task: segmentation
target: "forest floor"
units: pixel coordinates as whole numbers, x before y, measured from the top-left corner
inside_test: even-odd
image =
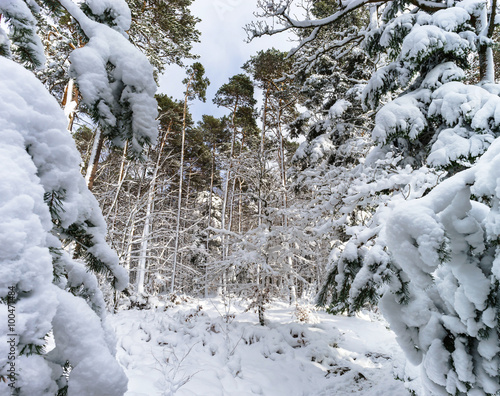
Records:
[[[404,357],[385,321],[378,315],[371,312],[363,312],[356,317],[336,316],[317,310],[312,305],[301,305],[299,309],[280,302],[274,302],[266,309],[266,326],[260,326],[255,312],[244,312],[249,303],[243,300],[200,299],[182,298],[173,303],[156,302],[156,308],[144,310],[122,310],[108,318],[117,335],[117,357],[129,378],[128,396],[248,396],[253,395],[276,396],[329,396],[356,395],[405,396],[409,394],[402,381],[394,379],[404,370]]]

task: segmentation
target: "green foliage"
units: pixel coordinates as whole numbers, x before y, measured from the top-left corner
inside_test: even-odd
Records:
[[[183,103],[163,94],[157,94],[156,98],[158,105],[159,114],[158,119],[160,122],[160,127],[162,131],[173,130],[177,130],[182,127],[183,113]],[[190,115],[188,115],[187,123],[190,124],[192,123]]]
[[[53,191],[44,193],[44,200],[48,207],[54,224],[53,233],[61,237],[67,245],[72,242],[76,242],[75,254],[75,258],[82,258],[86,263],[89,270],[97,274],[101,274],[107,277],[113,274],[105,263],[89,251],[95,244],[94,237],[89,229],[95,226],[88,220],[82,223],[75,223],[66,228],[62,227],[61,222],[61,215],[64,211],[64,201],[66,194],[66,190],[60,191]],[[65,275],[64,265],[61,261],[62,253],[61,249],[49,248],[53,258],[54,274],[54,281],[57,282]]]
[[[12,58],[12,54],[10,48],[9,41],[6,32],[0,28],[0,56],[8,58]]]
[[[42,355],[43,351],[43,345],[28,344],[23,346],[23,347],[19,353],[21,356],[26,355],[24,356],[37,355]],[[45,343],[44,339],[41,342]]]
[[[87,220],[82,224],[75,223],[71,225],[66,229],[59,229],[65,238],[67,243],[75,242],[76,244],[74,256],[77,258],[82,258],[85,262],[89,270],[97,274],[101,274],[105,276],[108,276],[112,274],[107,265],[88,250],[96,244],[93,240],[93,235],[89,232],[89,228],[95,227],[91,222]]]
[[[350,293],[352,284],[357,274],[363,265],[362,260],[349,261],[345,260],[341,263],[337,263],[328,274],[317,298],[317,303],[322,306],[327,305],[327,312],[334,314],[346,313],[351,315],[360,310],[368,304],[376,305],[380,296],[377,290],[377,287],[371,279],[358,293],[353,296]],[[342,273],[338,270],[342,268]]]
[[[78,150],[81,154],[83,158],[87,158],[90,154],[92,147],[94,139],[95,131],[85,125],[81,125],[73,133],[73,137],[75,141]]]
[[[82,11],[89,17],[93,20],[100,23],[104,24],[115,29],[117,28],[117,24],[115,19],[114,16],[113,10],[112,10],[108,8],[105,9],[102,14],[98,15],[94,14],[86,3],[82,3],[81,6]]]
[[[221,118],[216,118],[210,115],[203,115],[202,120],[198,124],[198,128],[201,129],[203,134],[206,138],[206,142],[209,148],[212,149],[218,148],[228,141],[230,136],[227,129],[227,119]]]
[[[53,283],[58,285],[66,275],[66,271],[64,267],[64,263],[62,261],[63,253],[63,249],[61,248],[49,247],[49,250],[52,257],[53,265]]]
[[[9,37],[12,42],[11,48],[14,58],[31,70],[41,67],[45,63],[45,59],[43,55],[41,42],[37,34],[37,30],[36,21],[31,12],[36,10],[29,10],[26,5],[26,9],[14,3],[10,4],[6,3],[0,3],[0,15],[3,15],[9,27]],[[0,56],[5,56],[9,57],[10,53],[7,43],[3,43],[0,49]],[[29,4],[34,7],[33,3]],[[22,3],[23,7],[26,4]]]
[[[193,0],[127,0],[132,14],[132,24],[129,33],[131,42],[145,53],[158,74],[164,71],[165,65],[174,63],[182,66],[185,59],[197,58],[191,52],[193,43],[200,41],[200,33],[195,26],[200,22],[199,18],[193,16],[190,10]]]
[[[249,77],[243,74],[238,74],[229,78],[229,82],[221,86],[217,92],[213,101],[218,106],[229,108],[229,109],[245,107],[252,109],[256,102],[254,98],[254,87],[252,82]],[[246,119],[248,123],[248,115],[239,114],[241,120]]]
[[[248,145],[252,146],[252,143],[256,143],[259,139],[260,130],[257,125],[257,115],[253,107],[247,106],[238,108],[236,112],[234,121],[236,127],[241,129],[243,132]]]
[[[53,221],[56,225],[59,224],[60,218],[60,213],[64,211],[63,205],[63,201],[66,195],[66,191],[64,189],[59,191],[52,191],[44,193],[44,202],[48,205],[51,216]]]
[[[204,78],[205,70],[202,64],[198,62],[194,62],[191,66],[187,68],[187,77],[181,82],[187,86],[185,94],[188,100],[193,100],[198,99],[204,102],[206,101],[206,91],[210,83],[209,79],[205,76]]]
[[[65,14],[67,19],[71,19],[71,18],[64,8],[64,6],[63,8],[58,0],[38,0],[39,3],[51,13],[52,13],[56,16],[61,16]]]
[[[216,119],[211,120],[206,124],[195,126],[190,113],[188,109],[186,116],[186,138],[184,156],[187,171],[190,175],[190,180],[192,188],[204,188],[210,183],[211,163],[211,152],[213,144],[220,145],[227,137],[221,121]],[[166,95],[157,95],[158,107],[159,107],[160,139],[162,139],[163,134],[167,134],[166,140],[163,151],[162,157],[166,157],[170,155],[174,155],[177,162],[180,157],[181,147],[181,133],[183,125],[183,114],[184,104],[171,98]],[[166,178],[168,174],[175,179],[178,178],[177,168],[167,164],[162,169],[162,173]]]
[[[287,57],[287,53],[278,50],[273,48],[263,51],[262,49],[241,67],[251,75],[254,80],[258,82],[261,88],[268,89],[273,85],[274,80],[281,78],[286,72],[290,70],[293,61]]]
[[[327,17],[333,13],[337,7],[337,6],[334,2],[327,0],[314,0],[311,9],[312,16],[313,15],[318,18],[323,18]]]

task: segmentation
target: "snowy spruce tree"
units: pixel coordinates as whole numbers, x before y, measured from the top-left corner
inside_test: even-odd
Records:
[[[36,19],[41,15],[63,7],[67,15],[75,20],[88,39],[87,45],[71,53],[71,70],[86,104],[95,110],[96,117],[119,144],[130,139],[133,149],[139,154],[144,144],[155,140],[156,126],[154,119],[156,114],[155,87],[152,70],[143,56],[124,37],[131,15],[123,1],[85,2],[95,20],[90,18],[71,0],[32,2],[1,0],[0,12],[7,24],[7,30],[0,29],[1,54],[0,61],[0,163],[0,220],[0,288],[2,328],[0,335],[2,341],[0,363],[0,391],[20,395],[123,395],[127,388],[127,378],[114,358],[115,349],[114,338],[106,322],[106,309],[103,296],[98,286],[96,273],[111,282],[116,290],[122,290],[128,285],[128,274],[119,264],[118,257],[105,241],[106,226],[97,202],[87,188],[79,170],[80,158],[67,127],[67,120],[58,103],[28,69],[43,68],[45,61],[43,47],[37,33]],[[101,14],[113,28],[96,21]],[[55,345],[49,346],[49,337]]]
[[[362,9],[328,27],[312,42],[305,45],[294,57],[294,77],[293,83],[300,94],[301,104],[307,109],[290,125],[293,132],[306,138],[293,157],[291,172],[294,182],[292,186],[298,198],[293,209],[300,214],[301,228],[307,231],[301,245],[308,247],[312,254],[321,287],[318,299],[319,305],[327,305],[330,312],[353,311],[366,302],[376,302],[376,292],[371,288],[364,288],[367,293],[349,295],[353,278],[356,273],[348,268],[358,266],[360,259],[350,260],[349,253],[361,241],[350,238],[357,229],[371,217],[366,200],[374,198],[366,188],[363,192],[360,187],[375,180],[375,175],[361,177],[367,173],[361,162],[370,147],[369,133],[373,125],[373,112],[367,112],[363,109],[360,97],[363,88],[375,68],[375,63],[359,46],[362,36],[355,37],[347,48],[330,48],[331,35],[340,30],[349,30],[353,33],[368,20],[369,13]],[[317,1],[312,4],[311,14],[319,18],[327,16],[336,8],[334,4]],[[364,249],[358,249],[361,257],[370,247],[365,245]],[[301,37],[307,37],[308,31],[299,32]]]
[[[443,172],[442,178],[449,178],[423,198],[406,203],[399,198],[387,206],[394,208],[388,217],[380,216],[386,232],[381,235],[391,254],[394,276],[381,306],[410,360],[421,367],[424,390],[429,394],[462,394],[495,395],[500,389],[498,352],[499,348],[498,299],[499,278],[495,268],[497,231],[492,224],[496,211],[495,178],[494,168],[483,169],[484,163],[494,162],[494,154],[483,155],[498,135],[499,120],[495,116],[498,100],[499,87],[494,83],[494,74],[491,41],[496,13],[496,4],[491,8],[487,2],[461,2],[452,7],[429,14],[429,10],[415,13],[414,25],[404,37],[399,54],[395,61],[376,74],[367,88],[367,94],[377,92],[394,75],[402,86],[407,82],[414,89],[385,106],[378,112],[373,137],[380,142],[396,141],[403,162],[424,171],[426,167]],[[464,83],[464,68],[475,53],[479,61],[479,84],[475,86]],[[401,15],[381,32],[379,43],[388,43],[400,26],[414,15]],[[433,228],[429,215],[440,225]]]
[[[358,9],[366,8],[371,20],[351,36],[346,32],[330,39],[330,48],[339,48],[358,37],[364,51],[378,61],[378,68],[364,88],[362,98],[365,108],[377,110],[372,136],[374,147],[363,162],[363,174],[359,188],[366,193],[350,196],[359,200],[376,194],[377,200],[366,201],[369,218],[357,228],[351,228],[352,235],[342,253],[348,260],[333,262],[339,267],[334,282],[339,283],[347,269],[352,279],[346,301],[371,287],[379,293],[381,284],[386,281],[390,286],[383,299],[382,308],[410,360],[421,367],[424,393],[432,395],[460,394],[494,395],[499,391],[498,350],[498,274],[496,270],[498,233],[494,225],[497,214],[496,178],[494,168],[496,143],[484,154],[496,139],[500,121],[497,114],[499,88],[494,82],[492,42],[497,12],[496,2],[474,1],[445,3],[416,1],[373,4],[369,1],[344,2],[323,19],[294,20],[290,12],[290,2],[267,2],[263,14],[275,17],[283,25],[277,29],[258,22],[252,29],[255,36],[291,29],[310,29],[310,34],[299,44],[299,50],[317,38],[321,31]],[[469,84],[465,77],[472,74],[480,82],[476,85]],[[372,170],[377,170],[379,176],[366,183]],[[477,71],[466,70],[475,58]],[[352,191],[360,193],[354,180]]]
[[[476,164],[444,181],[423,198],[397,204],[386,220],[384,236],[394,259],[394,264],[399,272],[398,280],[391,283],[391,290],[386,292],[381,302],[381,306],[410,362],[421,367],[423,387],[428,395],[496,395],[500,389],[499,365],[500,361],[499,291],[500,283],[498,236],[498,187],[499,141],[497,139]]]

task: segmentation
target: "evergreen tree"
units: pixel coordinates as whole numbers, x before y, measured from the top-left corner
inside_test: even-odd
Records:
[[[222,181],[219,170],[222,166],[222,160],[219,158],[224,151],[224,146],[227,141],[230,140],[225,118],[219,119],[208,115],[204,115],[198,125],[198,129],[200,133],[204,138],[206,147],[210,150],[210,182],[207,190],[201,191],[196,198],[196,203],[199,205],[197,211],[199,218],[206,218],[206,226],[205,230],[200,231],[200,248],[198,254],[198,261],[204,268],[203,281],[205,298],[209,293],[209,275],[210,263],[220,256],[221,241],[219,237],[214,237],[212,229],[221,229],[221,219],[222,201],[216,192],[222,188]]]
[[[199,41],[200,33],[195,27],[201,20],[192,15],[189,8],[194,0],[128,0],[132,15],[132,21],[131,28],[128,32],[131,42],[145,53],[157,74],[161,74],[164,70],[165,65],[174,63],[182,66],[185,59],[196,58],[191,52],[192,44]]]
[[[8,58],[12,58],[29,68],[43,66],[43,48],[36,36],[35,16],[39,17],[44,12],[63,12],[75,19],[88,40],[87,45],[71,53],[72,71],[87,105],[94,108],[102,124],[109,126],[108,132],[122,142],[130,139],[134,151],[139,155],[143,144],[154,141],[156,134],[156,103],[151,107],[155,88],[152,71],[147,62],[119,32],[91,19],[72,1],[56,1],[28,2],[18,1],[0,2],[0,14],[7,15],[8,36],[2,29],[1,86],[0,127],[3,138],[0,158],[3,169],[9,169],[10,174],[2,173],[2,230],[0,244],[2,250],[1,311],[6,324],[9,309],[18,315],[17,339],[11,343],[18,369],[10,382],[11,390],[18,395],[123,395],[126,390],[126,377],[114,358],[115,344],[105,320],[106,306],[95,275],[108,280],[116,290],[123,290],[128,284],[127,272],[119,265],[118,257],[105,242],[106,226],[97,202],[88,190],[79,170],[80,159],[73,140],[67,130],[65,118],[58,104],[31,73]],[[88,2],[87,5],[95,17],[112,9],[110,23],[123,33],[129,21],[127,4],[120,2]],[[0,368],[3,379],[9,374],[7,343],[3,341]],[[47,353],[44,349],[50,331],[54,336],[55,348]],[[2,381],[3,392],[9,385]],[[139,74],[134,67],[144,67]]]
[[[234,198],[236,179],[233,175],[237,162],[237,147],[238,143],[237,138],[238,133],[241,132],[241,147],[245,137],[246,127],[249,119],[252,120],[253,108],[256,102],[254,98],[254,88],[250,79],[245,74],[239,74],[230,78],[229,82],[220,87],[213,100],[216,105],[226,107],[231,111],[230,118],[230,127],[232,131],[231,145],[223,190],[222,225],[222,229],[226,229],[231,230],[232,216],[227,219],[226,216],[228,206],[232,214],[232,205],[234,202]],[[251,115],[248,118],[245,110]],[[243,127],[241,130],[238,126]]]
[[[294,189],[299,199],[294,209],[302,213],[302,228],[308,228],[309,232],[304,242],[315,244],[314,262],[318,265],[317,272],[323,274],[322,289],[318,296],[318,304],[326,305],[331,312],[355,311],[367,302],[376,303],[378,295],[376,289],[365,284],[362,293],[356,293],[351,286],[360,266],[361,259],[352,260],[349,255],[353,248],[360,253],[369,249],[369,243],[350,238],[363,226],[367,224],[372,212],[368,200],[374,201],[374,196],[357,188],[367,183],[373,184],[381,176],[362,164],[362,160],[370,148],[369,132],[373,126],[373,113],[367,113],[362,106],[359,94],[375,69],[375,64],[359,46],[360,38],[355,35],[369,19],[368,10],[361,9],[325,28],[314,41],[306,44],[294,57],[294,83],[300,93],[301,102],[307,109],[290,125],[296,134],[305,135],[306,139],[293,158]],[[338,6],[317,1],[313,3],[310,13],[318,18],[328,17]],[[337,35],[341,31],[348,32],[352,40],[346,48],[331,45],[331,38]],[[303,38],[310,34],[309,30],[299,32]],[[366,173],[373,173],[367,178]]]
[[[488,296],[497,294],[498,283],[490,265],[495,255],[474,238],[483,234],[480,224],[486,224],[486,209],[477,203],[485,204],[495,213],[494,199],[480,198],[467,190],[475,178],[464,182],[464,175],[475,174],[476,164],[497,136],[497,123],[493,117],[499,93],[494,78],[491,38],[495,27],[496,5],[481,1],[452,3],[426,2],[392,2],[376,7],[362,1],[340,5],[327,17],[298,22],[291,17],[289,5],[276,1],[263,6],[263,14],[275,17],[283,25],[275,29],[259,23],[250,28],[256,36],[291,29],[310,29],[311,33],[299,44],[298,52],[340,19],[363,7],[370,11],[370,19],[357,34],[365,51],[374,58],[386,59],[386,64],[373,74],[363,92],[364,105],[377,111],[372,136],[375,147],[365,159],[363,173],[354,183],[352,203],[356,205],[360,202],[371,212],[368,223],[351,229],[352,235],[344,248],[343,260],[337,260],[338,272],[331,281],[341,284],[346,274],[352,278],[346,293],[339,295],[340,299],[352,299],[388,281],[391,289],[384,296],[383,311],[393,326],[410,360],[422,367],[424,387],[432,394],[496,394],[499,388],[497,361],[485,352],[484,342],[491,343],[491,350],[498,348],[498,322],[485,319],[496,315],[488,307],[497,303]],[[478,87],[463,83],[468,56],[475,53],[478,58]],[[459,274],[458,261],[467,263],[467,269],[482,283],[469,289],[470,282]],[[345,31],[330,42],[331,46],[344,47],[349,33]],[[454,284],[458,292],[450,294],[444,285]],[[463,358],[466,349],[474,358],[467,363]],[[454,188],[447,199],[443,194],[456,184],[463,186]],[[412,210],[411,222],[406,211],[413,206],[422,210]],[[396,213],[408,221],[404,225],[392,213]],[[430,228],[430,217],[441,226]],[[451,176],[450,181],[439,185],[443,179]],[[390,102],[391,95],[399,96]],[[481,297],[474,295],[481,290]]]
[[[286,182],[287,142],[284,136],[286,123],[293,113],[295,101],[283,82],[279,83],[274,81],[286,71],[285,67],[290,63],[285,60],[286,54],[273,49],[268,51],[262,51],[245,64],[244,68],[255,79],[258,86],[264,89],[264,105],[262,111],[262,122],[264,130],[258,131],[255,122],[255,116],[249,107],[240,108],[249,114],[244,119],[233,109],[239,119],[247,124],[244,139],[248,138],[249,151],[241,151],[232,168],[235,174],[239,175],[238,180],[244,182],[244,188],[240,188],[238,207],[238,219],[242,216],[243,211],[241,198],[246,197],[248,217],[244,225],[239,219],[238,227],[233,227],[231,212],[226,234],[222,237],[231,241],[231,248],[223,258],[222,265],[217,269],[226,271],[223,284],[233,292],[241,293],[251,298],[251,307],[257,310],[260,323],[264,324],[265,303],[285,290],[288,296],[295,295],[293,283],[296,275],[293,268],[294,253],[299,252],[290,247],[291,241],[287,236],[294,233],[287,230],[287,189]],[[271,168],[271,163],[278,164],[278,168]],[[233,182],[233,197],[236,177]],[[261,136],[256,136],[259,131]]]
[[[2,394],[9,389],[20,395],[81,395],[123,395],[126,390],[126,377],[114,358],[115,345],[105,321],[106,306],[94,274],[101,274],[114,284],[117,290],[123,290],[128,282],[128,275],[119,264],[118,258],[105,241],[106,227],[96,200],[88,190],[79,171],[80,159],[71,136],[67,133],[65,118],[57,103],[45,90],[35,77],[19,65],[2,57],[0,128],[3,138],[0,159],[2,163],[2,196],[0,207],[2,222],[0,237],[1,260],[0,305],[2,319],[6,324],[9,312],[17,317],[16,325],[8,332],[18,334],[14,341],[7,345],[6,332],[2,332],[2,357],[0,361],[0,372],[3,377],[13,374],[8,383],[1,382]],[[56,347],[49,354],[43,350],[52,331]],[[73,259],[63,248],[69,244],[74,246],[75,255],[85,260]],[[15,370],[8,359],[10,351],[15,359]]]
[[[187,69],[187,76],[183,81],[186,87],[184,103],[181,148],[181,156],[179,172],[179,186],[178,201],[174,251],[173,258],[172,273],[170,291],[173,294],[175,290],[175,279],[177,268],[181,221],[182,201],[183,191],[184,169],[184,157],[186,130],[188,111],[188,101],[191,101],[195,99],[206,100],[206,90],[209,84],[210,84],[208,78],[204,77],[205,70],[202,64],[196,61],[195,63]]]

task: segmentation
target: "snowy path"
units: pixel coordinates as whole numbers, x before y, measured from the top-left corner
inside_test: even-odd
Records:
[[[266,312],[267,327],[258,326],[256,313],[244,312],[244,307],[234,303],[229,310],[219,301],[195,300],[165,309],[123,311],[109,318],[118,336],[117,358],[124,367],[129,378],[129,390],[126,396],[248,396],[253,395],[276,396],[329,396],[333,395],[408,396],[402,382],[393,378],[394,365],[401,366],[404,359],[393,335],[381,321],[370,319],[367,315],[355,318],[314,313],[309,323],[300,323],[292,316],[293,310],[284,304],[276,303]]]

